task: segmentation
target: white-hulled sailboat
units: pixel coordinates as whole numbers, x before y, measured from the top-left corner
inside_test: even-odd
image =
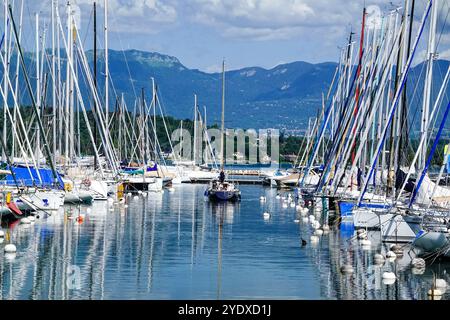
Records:
[[[210,200],[219,201],[236,201],[240,200],[241,196],[240,190],[236,187],[234,183],[225,180],[224,165],[225,158],[224,145],[224,132],[225,110],[225,61],[223,61],[222,68],[222,104],[221,127],[221,163],[220,178],[215,180],[211,181],[209,186],[207,190],[206,189],[205,194]]]

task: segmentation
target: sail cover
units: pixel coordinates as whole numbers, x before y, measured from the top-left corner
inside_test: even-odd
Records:
[[[63,189],[64,184],[60,175],[57,172],[57,181],[54,181],[52,170],[48,168],[43,168],[37,169],[31,166],[14,166],[10,169],[8,165],[7,169],[14,172],[19,187],[35,187],[54,188]],[[0,185],[16,186],[13,178],[12,174],[8,174],[0,176]]]

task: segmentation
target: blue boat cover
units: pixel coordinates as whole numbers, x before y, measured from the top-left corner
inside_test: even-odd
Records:
[[[19,186],[30,187],[44,187],[53,188],[64,189],[64,183],[59,173],[57,173],[57,179],[56,184],[53,177],[52,169],[47,168],[41,168],[37,170],[33,166],[28,167],[24,166],[13,166],[12,169],[8,166],[6,166],[5,170],[13,171],[16,177]],[[14,178],[13,178],[12,174],[7,174],[9,175],[0,176],[0,185],[11,185],[15,186]],[[40,176],[41,180],[39,178],[37,171],[39,171]]]

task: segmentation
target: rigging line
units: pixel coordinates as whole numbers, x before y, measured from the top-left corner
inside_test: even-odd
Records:
[[[158,85],[158,89],[156,93],[159,104],[162,109],[162,111],[161,109],[162,114],[169,114],[166,109],[165,107],[165,103],[161,91],[160,87]],[[173,128],[170,126],[170,122],[169,121],[168,129],[172,132],[173,132]]]
[[[23,71],[26,84],[27,82],[27,87],[31,100],[34,112],[38,115],[39,113],[31,86],[29,78],[25,67],[25,63],[21,46],[19,42],[18,35],[13,16],[12,8],[9,4],[8,9],[9,18],[11,19],[14,36],[18,47],[18,51],[20,56],[20,61]],[[58,184],[61,189],[63,186],[58,178],[58,174],[52,160],[51,156],[51,152],[49,147],[48,142],[45,136],[43,136],[43,142],[44,148],[46,155],[46,159],[51,169],[53,176],[55,185]],[[43,126],[41,121],[39,117],[37,117],[38,126],[43,133],[44,131]]]
[[[364,186],[358,200],[358,205],[360,205],[367,190],[368,184],[372,175],[374,171],[374,167],[379,157],[381,151],[384,145],[385,139],[387,135],[388,127],[391,123],[398,104],[401,91],[402,91],[415,54],[416,53],[419,41],[423,33],[425,23],[430,13],[432,4],[432,0],[429,0],[426,10],[422,19],[421,25],[418,31],[414,45],[404,69],[402,71],[402,81],[400,82],[400,86],[395,94],[393,103],[390,108],[389,113],[388,121],[382,132],[382,138],[379,142],[377,148],[378,149],[376,153],[370,169],[369,174],[366,178],[364,182]]]
[[[448,104],[444,115],[438,132],[434,141],[434,143],[431,150],[424,168],[420,177],[420,179],[414,190],[413,194],[410,201],[409,207],[410,209],[415,200],[418,191],[428,170],[428,168],[431,162],[439,140],[450,110],[450,101]]]
[[[439,47],[440,42],[444,33],[445,27],[446,27],[446,23],[448,19],[450,12],[450,7],[449,5],[447,12],[444,22],[442,26],[441,31],[439,35],[438,40],[434,49],[434,52],[436,52],[438,47]],[[447,1],[443,1],[443,4],[447,4]]]
[[[124,49],[123,46],[122,37],[121,39],[120,33],[116,32],[114,33],[113,33],[119,40],[121,51],[124,58],[128,74],[129,78],[133,91],[135,99],[138,99],[137,92],[136,94],[136,89],[134,83],[134,81],[132,77],[131,72],[126,54]],[[117,19],[116,18],[113,10],[110,11],[110,12],[112,20],[116,22],[117,22]]]
[[[87,30],[91,30],[91,24],[93,20],[93,10],[94,12],[93,7],[90,11],[90,14],[88,22],[86,29],[85,35],[83,41],[84,44],[86,44],[88,33],[89,35],[89,31]]]

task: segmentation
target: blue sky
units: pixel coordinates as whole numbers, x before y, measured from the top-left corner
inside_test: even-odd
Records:
[[[387,1],[383,0],[209,0],[109,0],[110,49],[137,49],[158,52],[175,56],[187,67],[209,72],[218,71],[223,57],[227,60],[228,68],[233,69],[249,66],[273,67],[279,64],[300,60],[311,62],[336,61],[339,56],[339,46],[344,46],[351,28],[359,34],[363,6],[377,6],[383,12],[399,7],[403,4],[403,0]],[[92,5],[94,0],[78,0],[70,2],[79,14],[86,48],[92,48]],[[36,11],[41,12],[43,21],[48,20],[51,0],[25,2],[25,20],[32,17]],[[103,23],[103,0],[96,0],[99,6],[98,21],[100,28]],[[60,13],[64,18],[66,0],[59,0]],[[417,0],[420,7],[426,0]],[[99,40],[102,41],[103,35],[99,30]],[[28,41],[32,46],[33,40],[32,36]],[[21,0],[15,0],[17,8]],[[34,23],[31,18],[27,23]]]

